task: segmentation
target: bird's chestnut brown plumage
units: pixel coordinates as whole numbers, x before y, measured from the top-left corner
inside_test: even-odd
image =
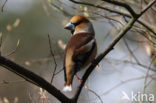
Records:
[[[70,30],[72,34],[72,36],[69,41],[65,50],[64,67],[64,74],[65,82],[64,86],[63,91],[72,91],[72,83],[74,75],[79,71],[84,68],[90,63],[93,61],[96,55],[97,51],[97,47],[95,37],[94,29],[92,24],[86,17],[79,15],[75,15],[77,16],[73,16],[70,21],[64,28]]]

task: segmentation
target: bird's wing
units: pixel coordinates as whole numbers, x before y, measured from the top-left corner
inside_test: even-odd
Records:
[[[80,69],[86,62],[90,56],[95,46],[95,41],[94,37],[93,37],[89,35],[85,35],[84,37],[82,36],[80,37],[77,45],[75,49],[74,48],[74,53],[72,59],[73,57],[73,61],[77,64],[75,64],[75,68],[74,75],[77,71],[81,70]]]
[[[94,37],[92,36],[88,33],[80,33],[80,34],[76,34],[75,36],[75,38],[77,38],[75,47],[74,50],[73,58],[74,58],[78,55],[80,54],[84,54],[90,51],[93,45],[93,44],[95,41]],[[77,35],[77,37],[76,36]]]
[[[74,70],[73,75],[81,68],[90,55],[91,54],[94,42],[95,42],[94,37],[93,37],[88,33],[78,33],[80,34],[73,35],[69,41],[66,48],[65,58],[69,57],[70,56],[71,56],[73,61],[75,64],[75,68],[73,68]],[[64,66],[65,64],[68,61],[64,60]],[[66,68],[64,67],[64,72],[66,72]],[[66,75],[64,75],[65,77],[65,82],[66,80]]]
[[[92,47],[94,42],[96,41],[93,39],[92,39],[82,45],[78,48],[75,49],[74,55],[76,56],[80,54],[84,54],[91,50]]]

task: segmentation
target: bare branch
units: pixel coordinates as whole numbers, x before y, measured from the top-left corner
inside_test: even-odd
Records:
[[[129,14],[118,11],[114,10],[104,7],[97,5],[86,2],[80,2],[73,0],[68,0],[70,1],[77,4],[80,4],[89,6],[101,9],[114,13],[127,16],[130,17],[131,17]]]
[[[133,17],[137,16],[137,15],[131,7],[125,3],[120,2],[113,0],[101,0],[115,5],[117,5],[123,7],[127,9],[128,12],[129,10],[129,12]]]
[[[96,66],[98,64],[99,64],[100,61],[109,53],[118,42],[132,27],[136,20],[135,18],[132,18],[128,24],[126,26],[119,34],[112,42],[106,49],[106,50],[97,57],[94,61],[87,69],[83,77],[82,78],[82,82],[80,86],[79,87],[79,88],[76,93],[74,100],[77,101],[78,98],[80,94],[81,90],[85,83],[85,82],[89,76]]]
[[[124,26],[124,24],[118,20],[115,19],[111,17],[100,14],[96,12],[91,12],[93,13],[107,19],[110,20],[114,21],[118,23],[122,26]],[[90,11],[89,10],[89,12],[90,12]]]
[[[88,91],[92,93],[96,96],[97,96],[97,97],[100,101],[102,103],[103,103],[103,102],[100,96],[94,91],[88,88],[88,86],[85,86],[85,87]]]
[[[154,60],[156,59],[156,54],[152,59],[148,69],[146,73],[145,80],[144,81],[144,85],[143,92],[144,94],[147,87],[148,83],[147,85],[147,80],[149,76],[150,69]]]
[[[125,38],[123,38],[125,44],[129,52],[137,63],[137,64],[141,64],[137,58],[133,53],[133,52],[130,48]]]
[[[25,82],[27,80],[22,80],[10,81],[2,80],[4,81],[0,82],[0,85],[5,85],[15,83]]]
[[[0,36],[0,57],[2,54],[2,41],[3,43],[2,39],[3,35],[1,31]]]
[[[63,71],[65,69],[60,69],[59,71],[54,74],[55,75],[56,75]]]
[[[2,13],[4,10],[4,6],[6,5],[7,1],[8,0],[5,0],[1,8]]]
[[[55,97],[60,101],[64,103],[65,100],[66,102],[67,103],[71,103],[69,98],[67,97],[59,91],[59,90],[49,83],[44,79],[36,74],[21,66],[13,62],[12,61],[5,58],[1,56],[0,57],[0,65],[11,71],[15,73],[26,80],[36,85],[41,87],[47,91]]]
[[[129,79],[122,81],[119,83],[118,83],[111,88],[107,90],[103,93],[101,94],[104,95],[105,95],[109,93],[113,90],[117,88],[122,85],[127,83],[130,82],[137,80],[144,79],[146,77],[144,76],[139,76],[141,77],[137,77]],[[153,75],[149,75],[149,77],[153,78],[155,76]],[[155,77],[155,79],[156,79],[156,78]]]
[[[107,60],[112,61],[119,62],[128,63],[133,65],[137,65],[145,69],[148,69],[149,67],[145,65],[140,63],[139,65],[138,63],[126,60],[121,60],[109,58],[106,58],[105,56],[104,60],[109,61]],[[156,69],[151,67],[150,69],[151,71],[156,72]]]
[[[125,34],[132,28],[134,24],[138,19],[141,16],[156,2],[156,0],[154,0],[145,7],[140,14],[137,14],[137,16],[132,17],[128,15],[129,18],[131,18],[130,20],[124,28],[120,32],[116,38],[110,43],[104,52],[99,55],[87,69],[85,73],[82,78],[82,82],[79,87],[74,97],[70,99],[67,97],[56,88],[41,77],[25,68],[1,56],[0,57],[0,65],[13,72],[20,76],[26,80],[36,85],[41,87],[46,90],[60,101],[63,103],[76,103],[80,94],[81,91],[87,79],[96,66],[97,65],[98,65],[101,60],[109,53]],[[98,6],[101,8],[104,8],[102,7]],[[72,1],[74,0],[69,0]],[[50,44],[50,39],[49,42]],[[53,56],[53,53],[52,54]]]
[[[80,2],[73,0],[69,0],[74,3],[79,4],[85,5],[97,8],[108,11],[114,13],[121,15],[126,17],[131,18],[131,16],[129,14],[118,11],[108,8],[104,7],[98,5],[85,2]],[[155,29],[150,26],[150,25],[145,22],[141,20],[138,20],[136,21],[147,29],[152,33],[155,35],[156,35]],[[151,2],[152,6],[154,2],[155,4],[155,0],[154,0]]]
[[[139,15],[140,16],[144,14],[151,6],[152,8],[152,4],[153,6],[156,2],[156,0],[151,1],[144,9],[143,9]]]
[[[52,1],[48,0],[48,5],[49,3],[50,7],[55,8],[55,10],[57,10],[63,13],[64,15],[69,16],[73,16],[68,12],[64,11],[61,6],[59,6],[55,5]]]
[[[20,41],[21,40],[18,40],[16,46],[16,48],[9,53],[5,55],[6,57],[11,55],[15,53],[19,47]]]
[[[142,14],[142,13],[139,14],[137,14],[139,15],[133,18],[131,18],[131,20],[129,22],[118,35],[106,49],[104,52],[99,55],[87,69],[85,73],[82,78],[82,82],[77,91],[73,99],[74,101],[78,101],[77,100],[84,85],[87,79],[91,73],[94,69],[105,56],[110,52],[119,41],[132,27],[133,25]],[[148,9],[145,8],[150,8],[148,6],[152,7],[151,6],[153,5],[149,5],[143,9],[143,12],[147,11]],[[152,2],[156,2],[156,0],[153,0]],[[153,4],[155,3],[151,3]]]
[[[54,78],[54,76],[57,66],[56,60],[54,54],[52,50],[51,41],[49,33],[48,35],[49,45],[50,49],[51,57],[52,55],[55,65],[54,70],[52,75],[51,82],[51,84]]]

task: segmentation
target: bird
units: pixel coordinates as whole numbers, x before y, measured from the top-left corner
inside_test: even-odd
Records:
[[[64,71],[64,76],[65,82],[64,86],[63,91],[72,91],[72,83],[74,76],[78,72],[83,69],[87,66],[95,59],[97,52],[97,46],[96,42],[94,29],[92,24],[89,19],[81,15],[74,15],[69,22],[65,25],[64,29],[70,30],[72,34],[71,38],[70,39],[67,44],[65,51],[64,63],[63,67]]]

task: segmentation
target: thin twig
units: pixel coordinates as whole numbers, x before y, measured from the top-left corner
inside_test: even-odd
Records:
[[[129,13],[134,17],[138,15],[135,13],[135,12],[128,4],[120,2],[113,0],[101,0],[112,4],[123,7],[126,9],[128,9],[126,10],[130,12]]]
[[[124,84],[128,83],[129,82],[133,82],[131,81],[143,79],[147,76],[141,76],[139,77],[132,78],[125,80],[124,80],[119,83],[118,83],[111,88],[102,93],[102,96],[107,94],[111,92],[113,90],[119,87]],[[154,73],[153,75],[149,75],[149,77],[153,78],[154,75],[155,77]]]
[[[62,10],[62,6],[58,6],[55,4],[50,0],[48,0],[48,5],[49,3],[50,7],[55,8],[55,10],[57,10],[61,12],[65,15],[68,16],[72,16],[72,13],[71,15],[68,11],[67,13],[63,8]]]
[[[19,47],[20,41],[19,39],[17,42],[16,48],[9,53],[5,55],[5,57],[9,56],[15,53]]]
[[[138,63],[126,60],[120,60],[112,58],[106,58],[105,56],[104,60],[109,61],[107,60],[112,61],[119,62],[128,63],[133,65],[137,65],[145,69],[148,69],[149,67],[143,64],[138,64]],[[156,72],[156,69],[151,67],[150,70],[154,72]]]
[[[90,89],[89,89],[87,85],[85,85],[85,87],[88,91],[92,93],[96,96],[97,96],[97,97],[100,101],[100,103],[104,103],[103,102],[100,96],[94,91]]]
[[[130,48],[125,38],[123,38],[123,40],[130,54],[131,56],[132,54],[132,56],[137,63],[137,64],[141,64],[139,61]]]
[[[77,4],[80,4],[89,6],[101,9],[114,13],[121,14],[119,15],[124,15],[130,17],[131,17],[129,14],[118,11],[114,10],[104,7],[94,4],[93,4],[86,2],[81,2],[73,0],[68,0],[70,1]]]
[[[156,0],[151,1],[140,13],[139,16],[143,15],[151,6],[152,8],[152,4],[153,6],[156,2]]]
[[[4,81],[0,82],[0,85],[5,85],[15,83],[25,82],[27,80],[20,80],[10,81],[2,80]]]
[[[156,54],[152,59],[148,69],[146,73],[145,80],[144,81],[144,85],[143,92],[144,94],[147,87],[147,80],[149,75],[150,69],[154,60],[156,59]]]
[[[54,76],[57,66],[56,60],[54,54],[52,50],[51,42],[50,35],[48,33],[49,46],[51,55],[54,61],[55,65],[54,69],[51,80],[51,84],[52,84],[54,77]]]
[[[7,1],[8,0],[5,0],[1,8],[2,13],[4,10],[4,6],[6,5]]]
[[[49,15],[50,17],[50,14],[47,7],[46,2],[45,0],[42,0],[42,6],[44,10],[48,17]]]
[[[54,74],[54,76],[57,75],[65,69],[60,69],[59,71]]]
[[[93,12],[93,13],[102,17],[116,22],[123,26],[124,26],[124,24],[118,20],[115,19],[111,17],[102,15],[102,14],[97,13],[99,12]]]
[[[0,36],[0,57],[2,54],[2,44],[3,40],[2,39],[3,35],[1,31]]]

